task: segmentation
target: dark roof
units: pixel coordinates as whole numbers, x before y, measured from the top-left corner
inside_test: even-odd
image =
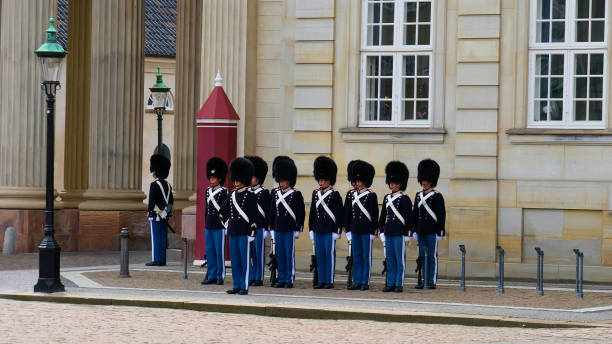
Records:
[[[176,16],[177,0],[145,0],[145,55],[150,56],[176,57]],[[58,39],[65,49],[67,44],[68,16],[68,0],[58,0],[58,9],[56,25],[58,32]]]

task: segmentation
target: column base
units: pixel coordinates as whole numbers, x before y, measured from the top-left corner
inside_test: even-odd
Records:
[[[144,202],[146,195],[140,190],[123,190],[101,189],[89,189],[84,192],[82,196],[85,200],[78,205],[79,210],[101,210],[106,211],[117,210],[144,211],[148,208]]]
[[[0,187],[0,209],[45,209],[45,203],[46,191],[45,187]],[[61,205],[57,202],[55,202],[56,207]],[[54,193],[57,197],[57,192]]]
[[[189,207],[194,206],[195,206],[195,199],[192,200],[191,197],[195,193],[192,191],[184,191],[186,190],[176,191],[175,189],[174,194],[174,209],[178,210],[182,210]]]

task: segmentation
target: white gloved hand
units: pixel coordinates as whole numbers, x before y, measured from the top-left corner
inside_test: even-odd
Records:
[[[332,234],[332,238],[334,241],[340,238],[341,236],[342,235],[334,232]]]
[[[443,237],[436,234],[436,241],[439,241],[443,239]]]
[[[418,235],[415,231],[413,234],[413,238],[418,241]]]
[[[381,232],[379,235],[381,242],[383,242],[384,244],[385,240],[385,236],[384,232]]]
[[[263,235],[263,239],[265,240],[270,234],[270,232],[268,230],[264,230]]]
[[[271,239],[274,240],[275,240],[275,232],[276,231],[272,230],[270,232]]]
[[[311,241],[314,241],[314,233],[313,231],[309,231],[309,236]]]
[[[166,219],[168,214],[167,214],[166,210],[163,210],[160,215],[161,220],[162,219]]]
[[[294,239],[298,239],[300,235],[300,231],[294,231]]]
[[[352,241],[352,232],[346,232],[346,236],[348,241]]]
[[[250,243],[256,239],[256,237],[251,236],[247,236],[248,238],[248,243]]]
[[[374,240],[376,237],[375,235],[371,234],[368,236],[370,237],[370,241]]]
[[[404,243],[405,242],[409,242],[410,240],[410,236],[403,236]]]

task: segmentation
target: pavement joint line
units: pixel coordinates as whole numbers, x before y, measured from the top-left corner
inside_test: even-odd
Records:
[[[369,310],[357,309],[352,310],[337,308],[319,308],[300,306],[289,306],[266,304],[261,305],[229,303],[218,303],[199,301],[140,300],[115,298],[40,294],[18,293],[14,294],[0,293],[0,298],[19,301],[57,302],[62,303],[98,305],[125,306],[157,308],[165,308],[198,311],[256,315],[278,317],[305,319],[334,320],[363,320],[389,322],[399,322],[492,327],[551,328],[578,328],[611,327],[606,324],[590,324],[571,322],[479,315],[473,315],[441,313],[406,312],[374,312]]]

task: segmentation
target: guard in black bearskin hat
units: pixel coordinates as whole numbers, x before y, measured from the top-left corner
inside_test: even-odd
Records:
[[[348,216],[352,211],[352,200],[353,192],[357,190],[356,185],[353,179],[352,175],[352,171],[354,166],[356,162],[360,161],[362,160],[353,160],[348,163],[347,168],[347,179],[351,185],[351,187],[347,192],[345,196],[344,203],[344,214],[346,219]]]
[[[272,196],[270,206],[270,227],[273,232],[276,249],[276,254],[278,265],[278,283],[272,287],[283,288],[292,288],[294,283],[295,271],[295,241],[299,236],[303,228],[305,217],[305,208],[303,196],[300,191],[293,189],[296,183],[297,173],[297,169],[292,159],[288,158],[278,159],[274,167],[275,171],[275,178],[279,185]]]
[[[444,199],[441,193],[434,189],[436,187],[440,173],[440,167],[434,160],[426,159],[420,162],[418,166],[418,181],[424,189],[416,194],[415,199],[413,213],[413,230],[419,246],[419,258],[423,266],[425,246],[428,250],[428,271],[424,271],[423,275],[428,275],[427,283],[430,289],[435,289],[437,280],[438,266],[438,260],[437,241],[441,240],[445,235],[445,216],[446,218]],[[419,280],[416,289],[423,289],[423,281]]]
[[[166,262],[167,222],[171,212],[174,199],[172,193],[172,187],[165,179],[168,177],[171,165],[170,161],[164,156],[160,154],[156,154],[150,157],[150,171],[155,179],[150,185],[148,207],[148,215],[150,224],[152,255],[152,261],[146,264],[148,266],[164,266]]]
[[[249,243],[255,240],[257,230],[256,225],[256,218],[258,214],[257,207],[256,196],[248,190],[254,171],[254,166],[248,159],[242,158],[234,158],[230,164],[230,178],[234,188],[223,206],[221,211],[223,218],[228,220],[228,226],[229,244],[233,284],[233,288],[227,291],[228,294],[237,294],[244,295],[248,294],[249,276],[250,247]]]
[[[406,189],[409,176],[409,171],[406,165],[399,161],[393,161],[388,163],[385,169],[386,177],[386,183],[391,190],[391,193],[386,195],[383,201],[379,224],[381,239],[385,248],[385,259],[387,271],[386,278],[386,285],[382,292],[402,292],[404,279],[405,267],[405,242],[410,240],[409,234],[412,224],[412,203],[410,199],[404,192]]]
[[[254,166],[254,174],[251,181],[251,186],[249,189],[256,197],[258,212],[255,219],[257,230],[256,238],[251,244],[250,250],[251,256],[249,270],[249,284],[255,286],[263,286],[265,250],[264,248],[265,238],[269,235],[267,219],[269,211],[270,201],[270,192],[262,187],[268,171],[268,165],[261,157],[255,156],[246,156],[245,158],[251,161]]]
[[[223,285],[225,276],[225,247],[226,229],[221,220],[220,209],[222,205],[226,202],[228,195],[228,191],[224,186],[228,168],[225,161],[217,157],[213,157],[207,161],[206,170],[210,185],[206,190],[205,225],[205,243],[208,272],[206,277],[202,284],[214,284]]]
[[[313,242],[315,251],[316,263],[318,275],[318,283],[312,286],[316,289],[331,289],[334,285],[334,274],[336,257],[335,246],[335,241],[339,238],[343,225],[343,208],[342,199],[338,191],[333,190],[333,186],[336,182],[337,166],[333,160],[324,156],[319,156],[314,162],[314,178],[318,181],[319,187],[313,191],[310,209],[309,222],[309,228],[310,238]]]
[[[352,242],[352,249],[354,276],[353,285],[347,287],[351,290],[369,290],[371,262],[372,258],[371,253],[372,241],[376,235],[378,227],[378,217],[379,213],[377,197],[376,193],[369,189],[373,181],[375,174],[375,170],[372,165],[364,161],[356,161],[353,166],[352,171],[352,180],[355,184],[356,190],[352,192],[350,211],[346,214],[345,223],[345,229],[348,240]]]

